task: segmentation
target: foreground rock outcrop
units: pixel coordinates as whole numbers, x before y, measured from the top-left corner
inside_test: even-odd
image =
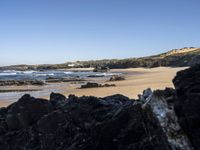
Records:
[[[170,150],[167,140],[157,119],[149,106],[142,110],[142,105],[135,102],[121,95],[116,95],[99,99],[94,97],[78,97],[70,95],[68,99],[59,94],[53,93],[52,92],[50,101],[40,99],[36,99],[28,95],[23,96],[20,100],[6,108],[2,108],[0,111],[0,149],[5,150],[22,150],[26,149],[35,150],[37,149],[50,150],[60,149],[65,150],[74,150],[78,149],[83,150],[89,149],[94,150],[109,150],[113,149],[126,150],[132,149],[159,150],[161,146],[163,150]]]
[[[196,66],[190,68],[184,71],[180,71],[177,75],[173,81],[177,92],[177,96],[178,98],[175,104],[175,110],[179,120],[179,122],[181,126],[190,139],[194,148],[199,150],[200,148],[200,65],[196,65]]]
[[[200,150],[200,105],[200,66],[198,65],[184,71],[179,72],[174,80],[175,89],[168,88],[161,90],[152,91],[150,88],[144,91],[137,101],[132,100],[122,95],[115,95],[102,98],[90,97],[78,97],[71,95],[67,98],[61,94],[53,93],[50,96],[50,100],[38,99],[26,94],[16,102],[5,108],[0,108],[0,149],[5,150]]]
[[[193,148],[189,139],[187,135],[186,135],[181,127],[178,122],[178,118],[175,113],[174,108],[174,103],[176,100],[176,94],[175,90],[170,88],[166,88],[165,90],[157,90],[153,92],[150,89],[144,90],[143,95],[139,97],[141,101],[142,103],[143,101],[143,108],[148,107],[150,107],[158,120],[162,128],[164,133],[166,136],[171,148],[174,150],[193,150]]]

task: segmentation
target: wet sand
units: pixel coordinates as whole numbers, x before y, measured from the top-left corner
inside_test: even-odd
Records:
[[[91,88],[87,89],[77,89],[81,84],[59,83],[53,83],[43,86],[18,86],[0,87],[0,90],[4,89],[8,90],[13,89],[40,89],[40,91],[24,92],[22,92],[0,93],[0,107],[9,105],[11,103],[18,100],[23,94],[28,93],[32,95],[33,96],[40,98],[46,98],[48,99],[51,92],[58,92],[67,96],[70,94],[74,94],[78,96],[82,96],[84,95],[89,96],[93,96],[102,97],[111,95],[116,94],[122,94],[130,98],[137,98],[137,95],[143,91],[145,89],[149,87],[153,89],[153,90],[158,89],[163,89],[166,87],[173,87],[172,79],[174,78],[177,72],[178,71],[186,69],[186,67],[171,68],[169,67],[160,67],[156,68],[149,69],[141,68],[119,69],[114,69],[110,71],[113,72],[119,72],[123,73],[126,79],[127,80],[121,81],[107,82],[108,78],[91,78],[87,80],[91,82],[96,82],[104,84],[106,83],[111,84],[116,84],[116,87]],[[84,69],[81,70],[84,71]]]

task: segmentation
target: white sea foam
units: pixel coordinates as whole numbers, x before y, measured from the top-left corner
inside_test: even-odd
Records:
[[[97,73],[99,74],[95,74],[95,76],[110,76],[117,75],[121,75],[121,73]]]
[[[72,74],[74,73],[69,71],[67,72],[63,72],[66,74]]]
[[[37,72],[38,71],[29,70],[31,71],[25,71],[21,73],[28,74],[32,74]]]
[[[1,74],[0,72],[0,76],[10,76],[18,74],[15,72],[2,72]]]
[[[54,73],[44,73],[42,74],[35,74],[35,76],[54,76]]]

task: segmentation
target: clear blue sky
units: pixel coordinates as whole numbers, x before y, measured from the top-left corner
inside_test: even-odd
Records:
[[[68,61],[109,58],[120,58],[144,56],[159,53],[174,48],[179,48],[187,46],[200,47],[200,0],[0,0],[0,65],[21,64],[60,63]]]

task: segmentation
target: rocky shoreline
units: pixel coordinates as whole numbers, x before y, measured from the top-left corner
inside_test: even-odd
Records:
[[[153,91],[149,88],[142,93],[137,100],[130,99],[122,95],[115,95],[102,98],[92,97],[78,97],[71,95],[67,98],[59,93],[51,93],[49,101],[44,99],[38,99],[26,94],[16,102],[4,108],[0,108],[0,149],[5,150],[67,150],[113,150],[111,149],[123,150],[198,150],[200,146],[200,93],[200,87],[199,83],[200,75],[200,64],[179,72],[173,81],[175,89],[169,88],[162,90]]]
[[[45,82],[41,80],[0,80],[0,86],[10,86],[15,85],[19,86],[26,85],[33,85],[40,86],[45,85]]]
[[[4,93],[15,92],[29,92],[36,91],[40,91],[43,89],[2,89],[1,91],[0,89],[0,93]]]

